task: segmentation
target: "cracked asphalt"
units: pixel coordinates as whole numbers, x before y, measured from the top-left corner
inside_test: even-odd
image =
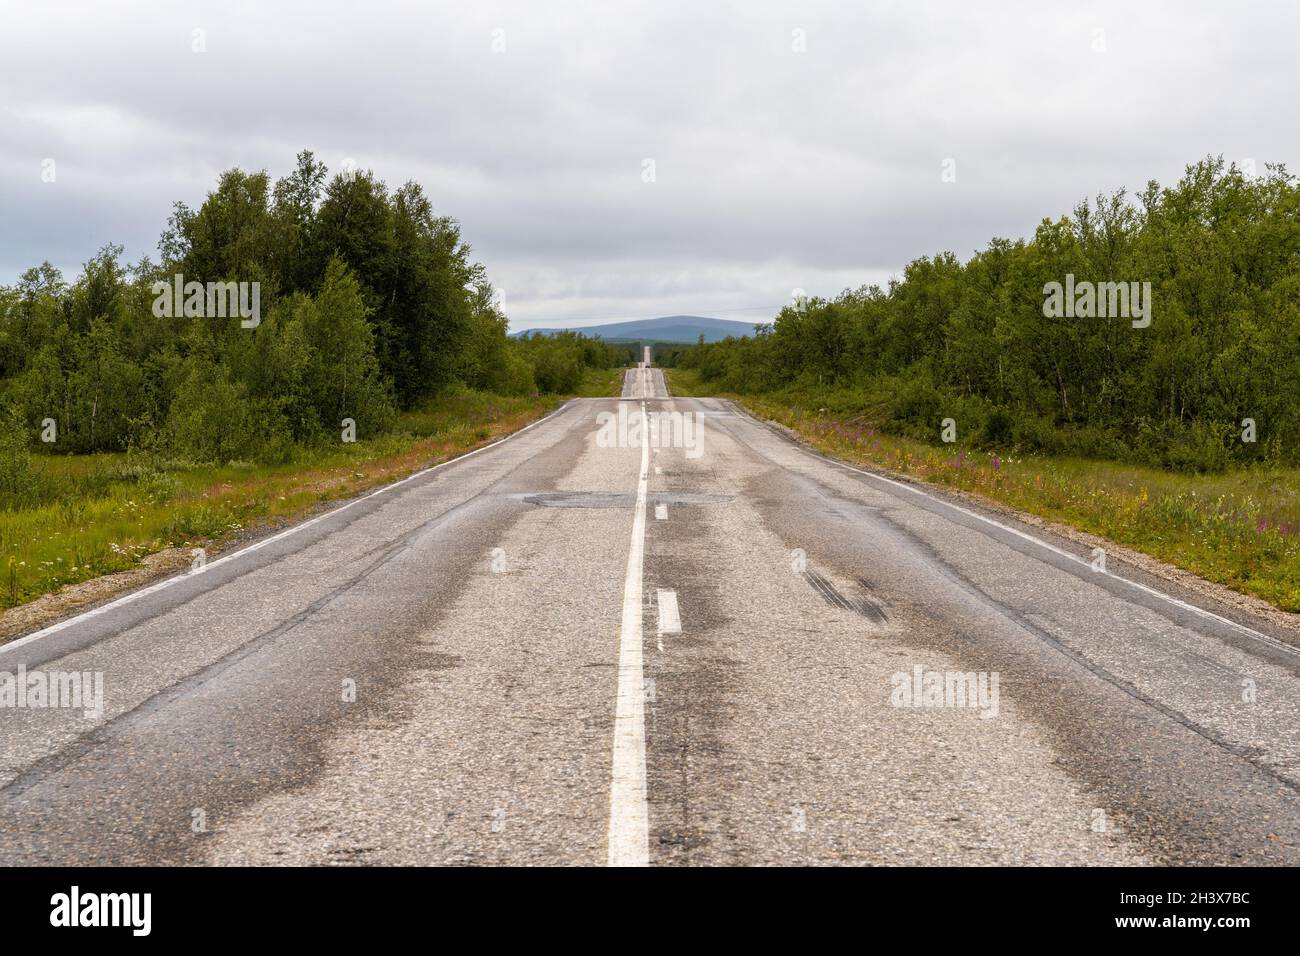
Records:
[[[176,581],[0,650],[0,671],[104,672],[104,712],[97,719],[69,709],[0,709],[0,862],[8,864],[606,864],[611,827],[643,810],[645,860],[653,865],[934,864],[1297,864],[1300,851],[1300,650],[1266,626],[1187,595],[1166,595],[1120,565],[1098,574],[1078,546],[818,456],[724,401],[669,398],[660,369],[630,369],[621,398],[579,400],[499,444],[407,480]],[[620,686],[641,687],[643,805],[610,807]],[[644,549],[640,605],[625,615],[629,550]],[[642,406],[657,419],[646,433],[619,433],[619,405],[634,423]],[[619,645],[635,638],[641,651],[633,674]],[[659,617],[673,594],[681,628]],[[644,444],[648,447],[645,495],[637,495]],[[633,539],[637,505],[645,509],[643,538]]]

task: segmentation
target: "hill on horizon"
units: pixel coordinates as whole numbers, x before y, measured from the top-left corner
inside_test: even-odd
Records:
[[[720,341],[730,336],[735,337],[752,336],[757,322],[747,322],[690,315],[673,315],[650,319],[577,327],[557,327],[525,329],[510,333],[515,337],[534,334],[551,335],[563,331],[573,331],[599,337],[608,342],[617,343],[634,341],[676,343],[696,343],[702,334],[706,342]]]

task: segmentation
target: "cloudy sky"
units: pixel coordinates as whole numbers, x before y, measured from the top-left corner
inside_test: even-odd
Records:
[[[1064,214],[1084,195],[1176,179],[1185,165],[1207,154],[1300,167],[1295,40],[1300,10],[1293,2],[840,2],[452,2],[84,2],[3,0],[0,23],[0,284],[47,258],[71,275],[104,243],[121,242],[130,260],[151,254],[175,199],[197,206],[223,169],[235,166],[284,174],[305,146],[337,171],[349,159],[394,185],[418,179],[441,212],[454,216],[504,297],[513,326],[574,325],[683,312],[766,321],[797,287],[817,296],[888,278],[915,256],[950,249],[965,258],[993,236],[1027,236],[1042,217]]]

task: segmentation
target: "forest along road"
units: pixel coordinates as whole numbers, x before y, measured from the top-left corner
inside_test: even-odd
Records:
[[[1300,863],[1300,653],[1285,641],[1134,581],[1127,569],[1094,570],[1078,546],[959,508],[923,491],[819,457],[724,401],[668,398],[660,369],[633,369],[621,398],[577,400],[509,439],[371,495],[190,574],[0,648],[0,671],[103,672],[103,714],[33,707],[0,709],[0,860],[5,863],[962,864]]]

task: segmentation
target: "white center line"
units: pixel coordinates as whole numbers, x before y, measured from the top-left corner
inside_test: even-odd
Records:
[[[614,731],[607,863],[611,866],[649,866],[644,713],[644,690],[642,656],[642,584],[649,461],[649,445],[646,430],[642,427],[641,458],[635,512],[625,582],[618,671],[618,685]],[[645,406],[642,402],[641,409],[644,423]]]
[[[667,503],[660,503],[655,505],[655,516],[656,520],[666,520],[668,516],[667,507]]]

